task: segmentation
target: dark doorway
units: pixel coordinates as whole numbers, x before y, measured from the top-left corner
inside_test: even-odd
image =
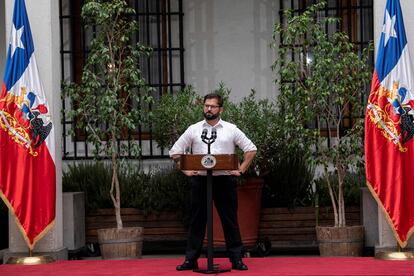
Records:
[[[3,249],[8,248],[9,226],[8,225],[8,209],[7,207],[1,199],[0,201],[0,250]]]

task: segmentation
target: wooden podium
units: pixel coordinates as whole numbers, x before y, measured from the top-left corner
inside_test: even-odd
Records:
[[[203,155],[197,154],[192,155],[180,155],[179,168],[182,170],[207,170],[207,242],[207,269],[196,269],[193,271],[206,274],[213,274],[230,271],[230,269],[221,269],[213,263],[213,207],[212,192],[213,178],[212,174],[214,170],[237,170],[239,166],[238,156],[234,154],[227,154],[215,155],[207,154]]]

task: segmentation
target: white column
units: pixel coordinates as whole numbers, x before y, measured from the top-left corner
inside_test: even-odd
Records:
[[[381,207],[378,207],[378,232],[379,234],[378,243],[375,248],[375,252],[391,250],[396,250],[398,244],[396,239],[389,224],[384,215]],[[414,239],[411,237],[408,242],[407,246],[406,247],[407,250],[413,250],[414,248]]]
[[[47,97],[52,118],[55,130],[55,147],[56,149],[54,158],[56,167],[57,186],[56,189],[56,213],[55,226],[35,245],[34,252],[42,252],[47,253],[58,259],[63,259],[67,258],[67,250],[63,245],[62,190],[62,168],[61,145],[61,134],[62,132],[60,120],[61,105],[60,92],[61,69],[60,60],[59,1],[53,0],[26,0],[26,6],[31,27],[40,79],[41,79]],[[19,253],[27,253],[27,247],[15,223],[14,218],[9,218],[9,255],[16,255]],[[6,30],[10,30],[14,4],[14,0],[6,0],[6,10],[5,14],[6,22]],[[8,41],[9,32],[6,31]]]

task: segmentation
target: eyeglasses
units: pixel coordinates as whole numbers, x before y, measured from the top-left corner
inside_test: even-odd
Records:
[[[206,109],[210,109],[208,108],[215,109],[221,107],[218,105],[206,105],[205,103],[204,108]]]

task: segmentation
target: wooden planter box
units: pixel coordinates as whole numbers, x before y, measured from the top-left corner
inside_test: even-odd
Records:
[[[318,244],[316,238],[316,216],[314,207],[299,207],[294,209],[282,208],[262,208],[261,213],[259,227],[259,240],[269,239],[271,242],[273,250],[293,250],[297,251],[306,250],[318,251]],[[163,212],[157,215],[153,214],[145,216],[143,212],[137,209],[131,208],[124,208],[121,213],[125,227],[132,226],[140,226],[144,227],[144,243],[143,247],[144,251],[180,251],[184,252],[187,235],[187,229],[178,217],[175,212]],[[97,242],[97,229],[116,227],[115,217],[113,209],[101,209],[86,215],[86,242]],[[319,209],[319,225],[326,226],[333,225],[333,214],[330,208],[324,207]],[[359,207],[350,207],[346,209],[347,225],[360,225],[360,211]]]
[[[299,207],[294,209],[282,208],[262,208],[259,229],[259,239],[268,239],[272,242],[272,250],[318,250],[318,243],[316,237],[316,232],[315,228],[316,224],[316,212],[314,207]],[[334,220],[331,208],[325,207],[321,207],[319,210],[319,225],[323,226],[334,225]],[[346,215],[347,225],[360,225],[360,207],[350,207],[346,209]]]
[[[165,211],[159,214],[154,214],[146,215],[140,210],[133,208],[122,208],[121,213],[124,227],[132,227],[137,226],[144,227],[144,231],[143,250],[158,251],[163,250],[168,251],[173,249],[168,246],[173,245],[178,249],[183,249],[187,238],[187,229],[177,215],[176,212],[169,212]],[[98,243],[97,233],[97,229],[117,227],[113,209],[99,209],[86,215],[86,243]]]

